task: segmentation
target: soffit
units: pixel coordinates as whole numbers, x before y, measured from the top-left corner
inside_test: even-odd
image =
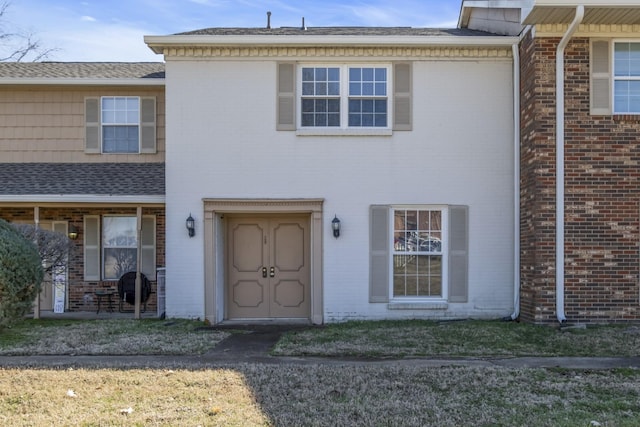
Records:
[[[597,5],[589,6],[585,5],[585,13],[582,25],[640,25],[640,3],[636,2],[636,5],[616,5],[614,1],[609,5]],[[576,6],[582,3],[576,2],[575,6],[566,4],[558,5],[535,5],[531,11],[523,20],[523,24],[528,25],[551,24],[567,24],[571,23],[575,16]]]

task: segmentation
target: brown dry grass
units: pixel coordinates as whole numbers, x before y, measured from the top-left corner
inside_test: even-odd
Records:
[[[232,368],[213,368],[198,370],[141,369],[123,370],[110,369],[74,370],[0,369],[0,424],[10,426],[298,426],[551,426],[640,426],[640,370],[596,371],[443,367],[347,365],[239,365]]]

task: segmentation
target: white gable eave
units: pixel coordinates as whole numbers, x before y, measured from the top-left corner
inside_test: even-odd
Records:
[[[362,36],[324,35],[320,36],[308,35],[290,35],[284,36],[262,35],[174,35],[172,36],[145,36],[144,41],[155,53],[162,54],[167,48],[186,47],[279,47],[327,47],[331,46],[358,47],[421,47],[436,46],[477,47],[506,47],[518,42],[518,37],[496,36],[386,36],[382,35],[374,36]]]

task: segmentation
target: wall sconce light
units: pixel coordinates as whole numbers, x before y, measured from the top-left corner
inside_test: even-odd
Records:
[[[188,218],[186,220],[186,229],[187,227],[189,237],[193,237],[195,234],[195,222],[194,218],[190,214]]]
[[[74,240],[75,240],[78,238],[79,232],[78,228],[75,225],[71,224],[70,223],[68,230],[68,235],[69,239]]]
[[[334,218],[331,223],[332,228],[334,237],[337,238],[340,236],[340,220],[336,217],[338,216],[334,215]]]

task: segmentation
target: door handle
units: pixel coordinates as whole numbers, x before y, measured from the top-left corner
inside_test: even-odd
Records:
[[[270,277],[275,277],[275,269],[276,268],[272,267],[270,269]]]
[[[265,278],[267,277],[267,269],[268,268],[264,267],[262,269],[262,277]]]

